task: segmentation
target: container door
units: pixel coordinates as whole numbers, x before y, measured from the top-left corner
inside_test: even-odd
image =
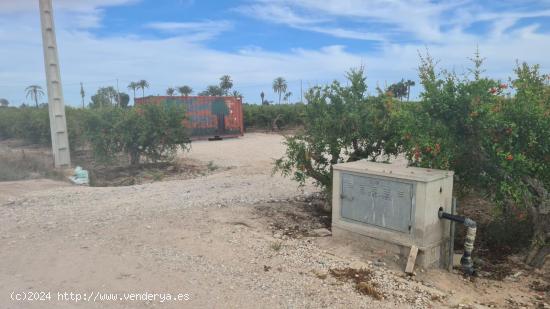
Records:
[[[409,183],[366,176],[359,176],[352,174],[342,173],[341,204],[341,214],[342,218],[362,223],[369,225],[373,225],[405,233],[409,233],[412,225],[411,219],[413,203],[413,185]]]

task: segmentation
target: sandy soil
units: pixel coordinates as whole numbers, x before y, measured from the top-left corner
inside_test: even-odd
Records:
[[[475,308],[532,306],[546,295],[529,290],[530,277],[522,273],[511,281],[496,282],[480,279],[475,282],[463,281],[459,275],[436,270],[417,274],[416,278],[407,278],[396,268],[378,261],[377,253],[359,251],[351,245],[334,242],[330,237],[316,237],[306,232],[290,238],[286,235],[296,211],[303,209],[302,222],[308,222],[308,196],[316,190],[312,187],[298,188],[296,183],[271,173],[273,159],[283,154],[282,136],[256,133],[236,139],[213,142],[195,142],[190,153],[181,155],[219,166],[230,167],[203,177],[124,187],[79,187],[60,182],[41,180],[0,183],[0,308],[351,308],[439,308],[463,304]],[[369,269],[373,286],[385,297],[377,300],[357,292],[353,283],[339,280],[330,275],[329,269],[347,267]],[[155,293],[188,294],[189,300],[160,302],[158,295],[156,300],[98,300],[114,292],[119,298],[130,297],[127,293]],[[46,297],[34,292],[50,292],[51,300],[15,301],[10,298],[19,295]],[[78,293],[88,300],[62,300],[57,292]]]

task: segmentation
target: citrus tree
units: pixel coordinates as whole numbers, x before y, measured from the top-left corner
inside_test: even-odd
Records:
[[[112,108],[94,111],[86,120],[86,133],[97,158],[108,161],[120,153],[126,153],[129,157],[129,163],[133,165],[138,164],[142,158],[154,162],[170,159],[179,148],[188,149],[190,141],[187,130],[183,124],[185,113],[184,105],[174,104],[152,104],[144,105],[129,109]]]

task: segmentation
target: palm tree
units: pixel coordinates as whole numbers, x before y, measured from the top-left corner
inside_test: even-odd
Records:
[[[220,82],[219,86],[221,89],[223,93],[223,95],[227,95],[229,90],[233,87],[233,82],[230,76],[228,75],[224,75],[220,78]]]
[[[191,87],[186,85],[178,87],[177,88],[178,91],[181,95],[186,96],[190,95],[193,91]]]
[[[30,98],[35,101],[36,106],[38,109],[38,101],[43,95],[44,97],[44,92],[41,87],[42,86],[34,85],[30,85],[25,89],[26,95],[27,98],[31,97]]]
[[[411,80],[407,80],[405,83],[405,84],[407,87],[407,101],[409,101],[410,95],[410,90],[411,86],[415,86],[415,82]]]
[[[85,108],[84,101],[85,96],[85,92],[83,87],[83,83],[81,81],[80,86],[81,86],[80,90],[80,94],[82,99],[82,108]]]
[[[290,92],[286,92],[283,98],[283,99],[287,104],[289,100],[292,95],[292,92],[288,91]]]
[[[243,96],[242,95],[239,91],[235,90],[232,92],[232,96],[236,98],[241,98],[241,100]]]
[[[175,94],[176,90],[175,88],[170,87],[166,90],[166,94],[169,96],[173,96]]]
[[[130,82],[130,83],[127,88],[128,88],[128,89],[133,91],[134,103],[135,105],[136,89],[139,89],[138,83],[134,82]]]
[[[105,95],[109,100],[111,105],[113,106],[117,104],[118,94],[114,87],[112,86],[107,86],[109,87],[104,87],[103,90]]]
[[[273,81],[273,85],[272,85],[274,92],[278,93],[279,97],[279,105],[281,101],[281,95],[286,92],[287,88],[287,84],[285,79],[282,77],[278,77]]]
[[[149,88],[149,83],[145,80],[141,80],[137,82],[137,87],[138,85],[137,89],[142,89],[142,98],[144,98],[144,90],[145,88]]]
[[[224,95],[223,91],[221,87],[217,85],[209,85],[205,91],[201,92],[201,95],[210,96],[222,96]]]

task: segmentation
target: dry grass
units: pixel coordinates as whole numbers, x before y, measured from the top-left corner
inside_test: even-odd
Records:
[[[272,242],[270,246],[272,250],[276,251],[277,252],[281,250],[282,246],[282,242],[278,241],[274,242]]]
[[[372,271],[365,269],[341,268],[343,269],[330,269],[330,274],[337,279],[341,281],[352,281],[355,285],[356,290],[361,294],[368,295],[375,299],[380,300],[384,297],[382,293],[377,290],[374,284],[370,282],[372,278]]]
[[[383,295],[370,283],[368,282],[362,281],[356,284],[356,289],[359,293],[373,297],[374,299],[381,300],[383,299]]]
[[[0,181],[11,181],[29,179],[42,178],[63,179],[63,173],[55,169],[52,162],[42,156],[21,150],[22,151],[13,151],[2,153],[0,153]]]

